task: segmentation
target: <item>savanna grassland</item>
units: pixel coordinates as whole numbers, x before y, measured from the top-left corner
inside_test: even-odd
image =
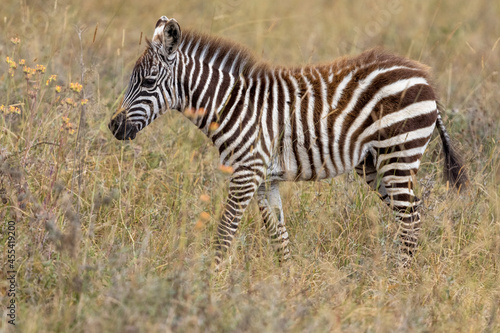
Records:
[[[0,13],[0,265],[1,332],[222,332],[229,331],[356,332],[418,331],[432,332],[500,332],[500,122],[500,3],[496,1],[343,1],[251,1],[233,0],[133,1],[3,0]],[[220,169],[217,153],[209,140],[181,115],[171,112],[156,121],[130,142],[118,142],[106,127],[128,82],[128,76],[161,14],[176,18],[182,28],[189,27],[236,40],[270,63],[294,65],[328,61],[341,55],[352,55],[377,45],[432,66],[435,84],[444,108],[443,118],[470,171],[471,187],[461,195],[449,190],[441,178],[443,159],[438,135],[431,141],[419,172],[417,194],[424,199],[421,247],[411,267],[399,270],[392,255],[397,227],[391,211],[372,193],[360,178],[350,173],[328,181],[282,184],[281,189],[288,231],[291,238],[292,259],[280,267],[271,248],[255,202],[250,206],[243,220],[229,260],[220,273],[212,273],[212,242],[226,192],[227,173]],[[7,296],[11,285],[6,275],[11,263],[16,273],[15,298]],[[16,327],[9,324],[7,305],[15,299]],[[15,240],[8,237],[9,221],[15,226]],[[9,262],[8,249],[15,249],[15,261]]]

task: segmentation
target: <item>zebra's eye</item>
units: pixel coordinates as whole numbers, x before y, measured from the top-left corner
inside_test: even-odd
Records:
[[[146,88],[151,88],[155,85],[156,81],[156,79],[152,78],[145,78],[142,83],[142,85]]]

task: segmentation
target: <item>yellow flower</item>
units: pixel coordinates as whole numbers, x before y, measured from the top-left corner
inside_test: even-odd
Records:
[[[8,71],[16,69],[17,67],[17,65],[15,61],[11,59],[9,58],[11,57],[6,57],[6,62],[9,66],[10,70]]]
[[[82,99],[81,101],[81,105],[84,105],[88,103],[88,99]]]
[[[44,73],[46,69],[47,68],[43,65],[37,64],[35,69],[37,72]]]
[[[0,105],[0,112],[7,115],[13,113],[20,114],[21,112],[20,108],[16,105],[11,105],[7,107],[4,105]]]
[[[60,93],[61,91],[61,86],[57,85],[56,85],[55,89],[56,93]]]
[[[68,131],[69,134],[74,134],[75,132],[75,125],[71,123],[69,117],[63,116],[62,117],[63,124],[61,126],[60,131]]]
[[[29,67],[25,65],[23,68],[23,71],[28,79],[32,77],[31,76],[35,74],[36,73],[36,69],[32,68]]]
[[[65,103],[72,106],[76,106],[76,104],[73,99],[68,97],[69,98],[64,99],[63,102],[64,103]]]
[[[21,111],[17,106],[11,105],[9,107],[9,113],[13,113],[20,114],[21,112]]]
[[[8,73],[13,77],[14,76],[14,72],[17,67],[17,64],[11,58],[7,56],[5,60],[9,67]]]
[[[23,65],[24,67],[25,63],[25,59],[20,59],[19,61],[19,65]]]
[[[83,87],[81,84],[77,83],[70,83],[70,89],[76,92],[81,92],[81,91]]]
[[[51,82],[56,80],[57,79],[57,75],[51,75],[47,81],[46,82],[47,87]]]

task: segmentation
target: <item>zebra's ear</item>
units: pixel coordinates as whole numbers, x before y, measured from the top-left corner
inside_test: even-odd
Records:
[[[178,23],[175,19],[169,19],[165,16],[162,16],[156,24],[156,26],[152,41],[160,45],[162,50],[167,57],[172,54],[176,51],[180,43],[182,34],[180,27]]]

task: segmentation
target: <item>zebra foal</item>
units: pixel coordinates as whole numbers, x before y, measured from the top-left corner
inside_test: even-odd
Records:
[[[216,265],[220,264],[224,253],[230,246],[242,216],[252,197],[256,196],[266,229],[282,259],[289,259],[288,237],[278,185],[280,181],[315,180],[330,178],[354,169],[396,214],[399,225],[400,251],[404,260],[410,259],[416,249],[421,223],[419,212],[420,201],[413,192],[413,178],[419,168],[420,160],[436,126],[442,140],[445,157],[445,177],[458,188],[468,183],[462,164],[454,151],[440,116],[428,68],[418,62],[376,50],[367,51],[355,57],[344,57],[326,65],[289,68],[269,65],[258,61],[245,48],[220,38],[190,31],[182,32],[176,20],[162,16],[157,22],[152,40],[135,65],[122,103],[111,119],[108,127],[119,140],[134,139],[137,133],[166,111],[171,109],[183,112],[218,148],[222,165],[232,166],[228,198],[217,230]]]

